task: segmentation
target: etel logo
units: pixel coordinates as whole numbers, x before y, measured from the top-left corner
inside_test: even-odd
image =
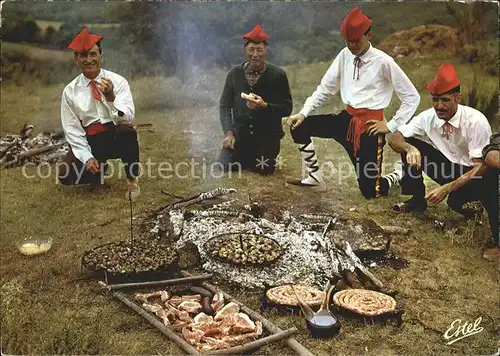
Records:
[[[473,322],[475,323],[469,323],[466,321],[462,324],[461,319],[457,319],[451,323],[451,325],[444,334],[444,338],[447,340],[451,340],[446,345],[450,345],[460,340],[478,333],[483,331],[483,327],[479,326],[482,320],[482,317],[480,317]]]

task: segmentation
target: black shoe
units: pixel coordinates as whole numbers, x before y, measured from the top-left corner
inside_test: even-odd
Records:
[[[388,196],[389,192],[389,184],[388,180],[382,177],[380,180],[379,190],[380,196]]]
[[[427,202],[423,199],[417,199],[413,197],[405,202],[399,203],[393,206],[393,210],[398,212],[405,213],[409,213],[416,212],[421,213],[427,210]]]
[[[464,204],[459,204],[447,201],[449,208],[458,213],[464,216],[465,220],[471,220],[479,218],[482,214],[484,210],[483,206],[482,206],[481,202],[477,201],[468,202]]]

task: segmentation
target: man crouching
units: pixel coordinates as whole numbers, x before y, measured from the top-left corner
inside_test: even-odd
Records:
[[[134,104],[129,85],[126,79],[108,70],[101,69],[103,58],[100,42],[103,37],[96,34],[90,34],[85,27],[81,33],[77,35],[68,47],[74,51],[74,60],[82,73],[66,86],[62,94],[61,107],[61,120],[66,139],[70,146],[70,150],[64,160],[58,167],[58,178],[63,185],[88,184],[102,184],[107,159],[120,158],[124,164],[127,178],[127,188],[126,199],[134,200],[141,192],[138,184],[139,162],[139,148],[136,131],[131,124],[135,113]]]
[[[436,77],[426,86],[431,95],[434,107],[424,111],[412,119],[409,123],[398,128],[398,132],[392,135],[387,142],[397,152],[402,154],[403,168],[403,177],[401,181],[402,195],[413,195],[410,199],[393,206],[394,210],[401,212],[424,212],[427,208],[427,203],[438,204],[447,198],[447,204],[451,209],[467,218],[473,218],[479,211],[466,207],[466,203],[473,201],[480,200],[487,211],[494,245],[499,247],[498,168],[492,162],[485,164],[482,160],[482,151],[487,144],[492,131],[487,119],[479,110],[461,104],[460,81],[453,66],[445,62],[439,68]],[[441,186],[427,193],[421,171]],[[493,156],[483,158],[487,163]],[[493,250],[489,254],[498,254],[498,250]]]

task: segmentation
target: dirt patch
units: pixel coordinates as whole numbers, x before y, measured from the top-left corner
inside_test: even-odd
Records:
[[[454,52],[459,42],[458,30],[450,26],[438,25],[421,25],[408,30],[399,31],[386,38],[377,47],[383,51],[394,57],[414,55],[420,55],[429,53],[442,52],[449,54]]]

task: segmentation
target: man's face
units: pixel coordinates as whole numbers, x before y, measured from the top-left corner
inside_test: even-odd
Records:
[[[461,99],[460,93],[453,94],[433,95],[432,98],[434,108],[439,119],[448,121],[454,116],[456,112]]]
[[[262,42],[257,44],[250,42],[245,46],[245,53],[248,59],[249,64],[250,68],[255,70],[261,68],[264,64],[267,58],[267,46]]]
[[[371,39],[373,34],[370,30],[368,33],[363,35],[359,38],[356,40],[345,40],[346,45],[353,55],[358,56],[365,52],[368,48],[369,46],[369,42]]]
[[[99,74],[101,67],[102,59],[102,55],[99,50],[99,48],[96,43],[89,51],[85,52],[75,52],[75,57],[74,55],[75,62],[78,66],[83,74],[89,79],[93,79]]]

